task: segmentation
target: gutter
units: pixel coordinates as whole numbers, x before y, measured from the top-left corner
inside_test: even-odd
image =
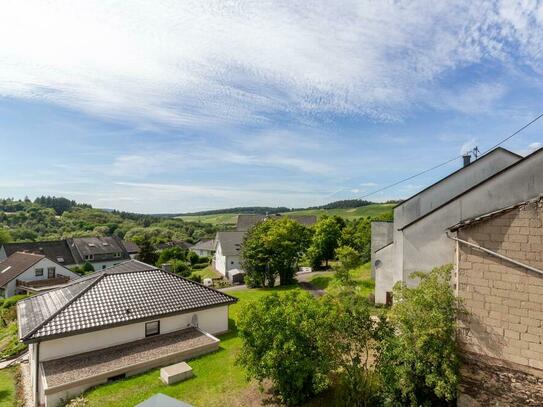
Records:
[[[449,232],[446,232],[446,236],[450,239],[455,241],[466,245],[486,253],[504,260],[521,267],[526,269],[537,273],[543,275],[543,270],[539,269],[518,261],[506,256],[488,249],[476,244],[449,235]]]

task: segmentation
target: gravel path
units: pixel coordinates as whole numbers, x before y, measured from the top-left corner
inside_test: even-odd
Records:
[[[185,351],[198,347],[216,342],[198,330],[191,328],[184,330],[161,335],[151,338],[147,338],[127,344],[120,345],[97,351],[88,352],[74,356],[42,362],[48,385],[51,387],[102,374],[110,371]]]
[[[34,404],[32,402],[33,398],[31,386],[30,373],[30,367],[27,361],[20,364],[21,374],[21,381],[20,383],[23,388],[24,398],[25,398],[24,403],[21,407],[30,407]]]

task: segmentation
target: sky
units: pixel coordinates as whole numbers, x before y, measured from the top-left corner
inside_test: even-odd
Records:
[[[543,112],[543,1],[334,1],[202,1],[16,1],[4,0],[0,9],[0,196],[20,198],[47,195],[63,196],[98,207],[145,213],[176,213],[240,206],[314,206],[341,199],[357,198],[477,147],[483,152]],[[446,166],[366,198],[375,201],[406,198],[461,166],[461,158]],[[543,145],[543,118],[502,146],[525,155]]]

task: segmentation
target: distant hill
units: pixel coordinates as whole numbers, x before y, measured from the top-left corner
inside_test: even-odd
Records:
[[[231,208],[238,210],[233,212],[227,211],[213,211],[213,213],[186,214],[179,217],[187,221],[201,221],[205,223],[229,225],[237,224],[237,214],[254,213],[267,213],[272,214],[276,213],[298,215],[312,215],[321,216],[325,214],[332,215],[337,215],[347,219],[352,219],[370,216],[377,216],[382,214],[391,213],[393,208],[396,204],[395,202],[381,203],[373,203],[369,202],[363,205],[356,207],[342,207],[346,201],[339,201],[321,207],[298,209],[289,209],[281,211],[268,211],[260,212],[256,211],[257,207],[249,209],[247,208]],[[354,202],[359,200],[350,200]],[[338,207],[334,207],[336,203]]]

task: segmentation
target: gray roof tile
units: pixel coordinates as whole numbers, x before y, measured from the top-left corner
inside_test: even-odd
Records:
[[[56,336],[77,334],[83,331],[91,331],[160,316],[186,312],[195,309],[232,304],[237,301],[234,297],[191,281],[174,274],[160,270],[118,271],[114,267],[101,272],[95,273],[72,284],[19,302],[18,307],[18,316],[20,328],[20,338],[24,341],[29,341]]]

